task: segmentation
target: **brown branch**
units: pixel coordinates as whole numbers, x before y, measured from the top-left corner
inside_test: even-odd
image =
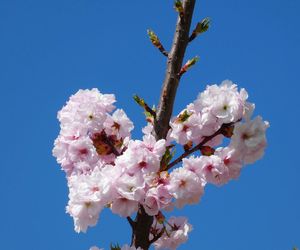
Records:
[[[184,19],[183,23],[182,18],[178,17],[177,22],[176,29],[171,50],[168,56],[166,74],[162,89],[159,103],[157,113],[157,117],[154,123],[154,128],[157,139],[161,139],[166,137],[169,127],[169,122],[172,115],[173,107],[178,85],[180,78],[178,75],[182,67],[182,64],[187,46],[189,42],[189,34],[192,17],[195,4],[196,0],[183,0]]]
[[[135,223],[129,215],[127,218],[127,220],[132,228],[133,230],[135,226]]]
[[[152,240],[151,239],[150,244],[154,243],[155,242],[160,238],[161,238],[165,230],[164,231],[164,227],[158,234],[154,236]]]
[[[155,47],[159,49],[159,50],[164,56],[168,57],[168,53],[163,46],[157,35],[151,30],[148,30],[147,32],[150,39],[152,43]]]
[[[179,73],[182,67],[182,64],[187,46],[189,42],[189,35],[192,17],[196,0],[182,0],[183,9],[183,13],[178,17],[171,50],[168,54],[166,75],[164,80],[157,112],[154,121],[154,132],[157,140],[166,138],[169,128],[169,124],[172,114],[177,89],[180,79]],[[132,243],[136,248],[140,247],[145,250],[148,250],[151,244],[149,237],[151,228],[153,221],[153,216],[149,216],[145,211],[142,205],[140,205],[135,222],[135,227],[133,231],[133,239]]]
[[[175,160],[168,165],[166,169],[167,170],[171,169],[174,166],[179,163],[185,158],[198,150],[201,150],[202,147],[211,140],[217,136],[224,133],[225,132],[227,128],[231,127],[236,123],[234,122],[231,123],[223,124],[219,130],[218,130],[213,134],[204,138],[199,144],[192,148],[186,151],[180,156]]]
[[[111,141],[107,136],[106,134],[103,135],[104,141],[104,142],[110,147],[112,151],[115,156],[119,156],[121,155]]]
[[[140,247],[145,250],[148,250],[151,244],[149,239],[150,231],[152,224],[154,219],[153,216],[149,216],[145,211],[142,205],[139,205],[139,209],[136,217],[134,222],[135,224],[135,228],[134,226],[133,232],[132,239],[133,237],[132,243],[136,248]]]
[[[165,56],[168,57],[168,53],[164,48],[162,45],[159,47],[158,46],[159,51]]]
[[[154,118],[156,118],[156,112],[151,108],[150,107],[145,101],[145,100],[141,98],[137,95],[134,95],[133,98],[137,104],[141,106],[145,111],[146,112],[147,112]]]

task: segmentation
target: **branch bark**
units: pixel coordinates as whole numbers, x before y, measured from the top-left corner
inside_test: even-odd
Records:
[[[164,80],[157,112],[157,117],[154,123],[154,128],[157,139],[161,139],[166,137],[169,127],[169,122],[171,118],[176,94],[180,79],[179,73],[181,69],[186,49],[189,42],[189,35],[192,17],[196,0],[184,0],[183,3],[184,10],[182,18],[178,17],[175,33],[171,50],[168,55],[166,75]]]
[[[223,124],[219,130],[218,130],[213,134],[204,138],[199,144],[194,147],[190,149],[185,152],[175,160],[168,165],[166,169],[167,170],[171,169],[174,166],[179,163],[185,158],[191,154],[199,150],[207,143],[217,136],[221,134],[223,134],[224,130],[225,129],[234,125],[237,122],[230,122],[232,123]]]
[[[192,17],[196,0],[183,0],[183,6],[184,10],[182,14],[178,17],[173,41],[171,50],[168,55],[166,73],[159,102],[158,109],[154,123],[154,128],[155,136],[157,140],[166,138],[169,127],[169,123],[172,115],[174,103],[178,85],[181,77],[177,74],[180,72],[186,49],[189,42],[189,35]],[[140,205],[135,222],[135,226],[133,232],[133,240],[132,244],[137,248],[140,247],[145,250],[148,250],[151,244],[149,237],[151,226],[153,222],[153,216],[149,216],[141,205]]]
[[[135,221],[135,225],[133,229],[133,244],[136,248],[140,247],[145,250],[148,250],[151,244],[150,240],[149,239],[150,230],[154,220],[153,216],[149,216],[145,211],[142,205],[140,205],[139,208]]]

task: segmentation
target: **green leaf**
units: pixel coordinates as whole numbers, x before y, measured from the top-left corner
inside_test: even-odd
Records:
[[[167,146],[165,153],[162,158],[161,163],[161,170],[165,170],[167,166],[170,162],[174,156],[175,154],[175,150],[176,149],[172,150],[173,145],[172,145],[168,147]]]
[[[211,18],[207,17],[205,18],[200,22],[197,24],[195,31],[196,33],[196,35],[206,32],[209,29],[210,25],[210,19]]]
[[[114,244],[110,244],[110,246],[111,250],[121,250],[121,246],[120,248],[119,244],[113,245]]]
[[[148,118],[154,118],[153,114],[149,112],[146,110],[145,109],[144,113],[147,119]],[[153,104],[152,109],[155,113],[156,111],[156,109],[154,105]]]
[[[144,99],[143,99],[136,95],[134,95],[133,98],[137,104],[144,108],[145,107],[145,103]]]
[[[179,13],[183,13],[183,11],[184,11],[182,2],[179,0],[175,0],[174,6],[175,10]]]
[[[188,118],[193,114],[188,113],[188,112],[187,110],[183,110],[185,111],[180,114],[179,115],[176,119],[176,122],[181,123],[182,123],[188,120]]]
[[[148,29],[147,32],[150,39],[154,46],[155,45],[156,47],[160,45],[160,42],[158,37],[152,30]]]

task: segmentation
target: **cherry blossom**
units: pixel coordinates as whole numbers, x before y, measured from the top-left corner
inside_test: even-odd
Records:
[[[120,216],[129,218],[142,208],[150,216],[155,217],[150,236],[156,249],[175,249],[187,240],[192,227],[184,217],[165,219],[164,212],[172,210],[174,206],[181,208],[186,205],[199,203],[203,195],[206,184],[221,186],[233,179],[237,179],[244,165],[254,162],[262,157],[267,144],[266,133],[269,123],[265,121],[259,116],[251,120],[255,105],[247,101],[248,95],[245,89],[238,90],[237,85],[227,79],[219,85],[208,86],[204,92],[200,93],[195,101],[189,104],[175,117],[171,119],[170,126],[166,139],[156,140],[153,128],[153,117],[148,119],[147,126],[143,128],[143,140],[131,139],[131,132],[135,126],[122,109],[115,110],[115,96],[110,94],[102,94],[98,89],[86,90],[79,90],[76,94],[72,95],[67,103],[58,113],[61,131],[54,143],[53,154],[65,172],[67,177],[69,192],[69,199],[66,211],[74,219],[74,228],[76,232],[86,232],[88,228],[97,225],[102,209],[109,208],[114,213]],[[120,250],[142,250],[133,246],[125,245]],[[179,151],[183,148],[182,155],[174,154],[174,148]],[[89,250],[102,250],[95,246]]]
[[[177,249],[179,245],[187,241],[188,237],[188,233],[190,233],[192,229],[192,226],[188,223],[186,218],[184,217],[171,217],[166,224],[164,233],[161,238],[160,238],[154,243],[155,249],[159,250],[160,249],[169,249],[173,250]]]

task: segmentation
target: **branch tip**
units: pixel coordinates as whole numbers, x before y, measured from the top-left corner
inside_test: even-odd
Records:
[[[146,117],[149,118],[156,118],[156,113],[154,109],[150,108],[150,106],[144,101],[145,100],[141,98],[137,95],[134,95],[133,98],[136,103],[144,109]]]
[[[148,28],[147,33],[148,35],[150,40],[155,47],[159,49],[159,50],[164,56],[168,56],[168,53],[163,46],[158,37],[154,32],[153,30],[149,29]]]
[[[187,61],[184,66],[183,66],[178,74],[179,78],[180,77],[185,73],[194,65],[199,61],[199,57],[197,56],[195,56],[195,57]]]
[[[189,39],[189,42],[193,41],[196,37],[205,32],[209,29],[210,25],[211,22],[209,17],[204,18],[201,22],[198,22]]]
[[[127,218],[127,220],[129,223],[132,229],[136,228],[135,227],[135,223],[129,215]]]
[[[174,5],[174,9],[178,12],[181,19],[183,19],[184,15],[184,11],[183,4],[181,0],[175,0]]]

